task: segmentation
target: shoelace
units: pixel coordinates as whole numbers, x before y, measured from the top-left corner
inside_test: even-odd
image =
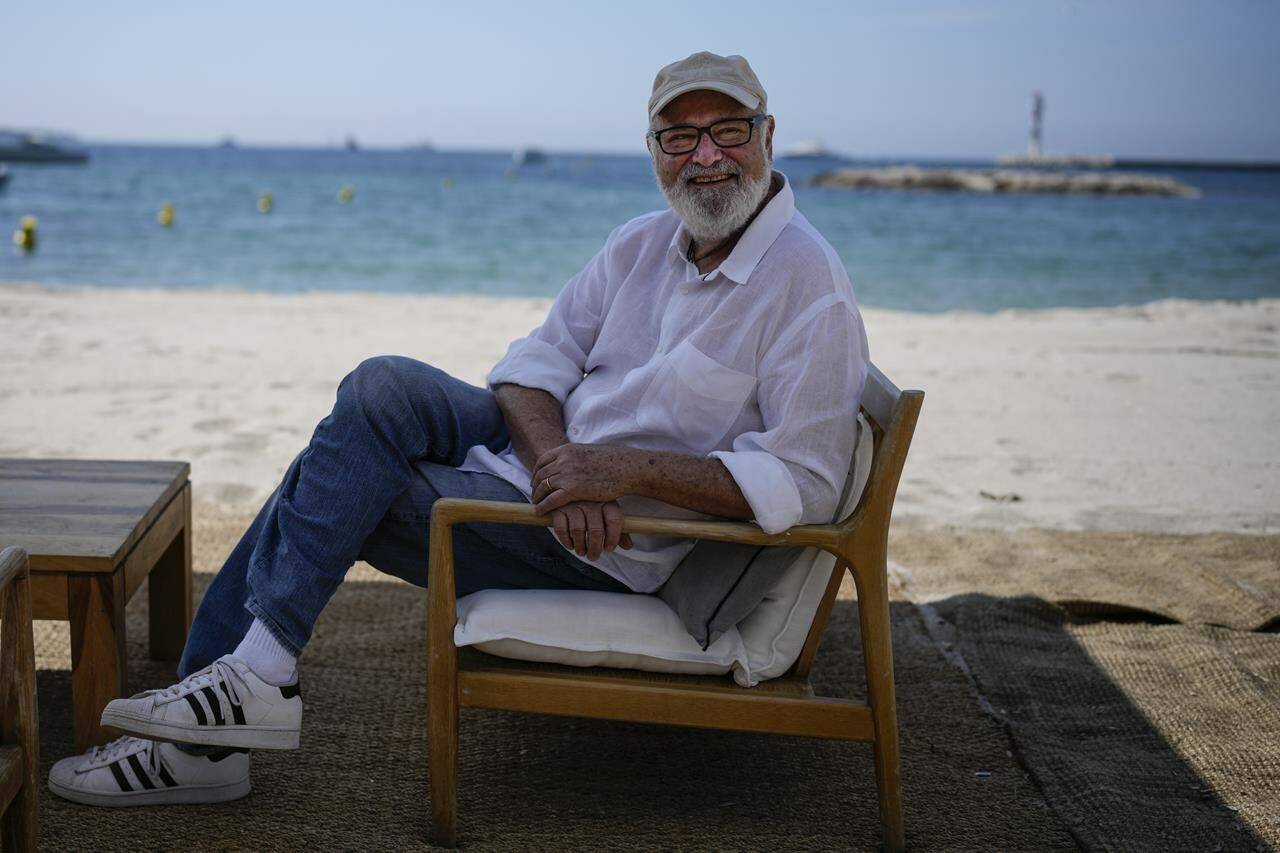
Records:
[[[217,686],[223,685],[231,702],[237,705],[243,704],[235,684],[241,680],[236,670],[220,657],[207,667],[192,674],[175,685],[153,692],[153,696],[157,704],[174,701],[187,694],[206,686],[213,688],[214,695],[218,694]]]
[[[104,745],[93,747],[87,755],[87,764],[91,765],[106,766],[121,758],[133,750],[135,743],[140,743],[144,744],[142,751],[146,755],[145,766],[150,776],[154,779],[159,773],[159,752],[154,742],[131,736],[126,735]]]

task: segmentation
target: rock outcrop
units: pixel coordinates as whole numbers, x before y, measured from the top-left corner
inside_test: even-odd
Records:
[[[908,189],[989,193],[1031,193],[1171,196],[1196,197],[1200,194],[1196,188],[1168,176],[1106,172],[1057,172],[1034,170],[996,169],[992,170],[928,169],[912,166],[894,166],[883,168],[843,168],[821,173],[809,182],[815,186],[887,189]]]

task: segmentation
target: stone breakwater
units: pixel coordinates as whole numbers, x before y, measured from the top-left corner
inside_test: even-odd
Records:
[[[883,168],[843,168],[822,173],[811,179],[810,184],[815,186],[884,189],[901,189],[988,193],[1027,193],[1172,196],[1196,197],[1200,194],[1196,188],[1170,177],[1132,173],[1091,172],[1049,172],[1034,170],[997,169],[992,170],[928,169],[912,166],[895,166]]]

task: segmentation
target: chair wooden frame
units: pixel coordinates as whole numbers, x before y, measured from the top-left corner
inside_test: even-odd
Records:
[[[32,622],[31,588],[28,555],[20,548],[8,547],[0,551],[0,815],[0,843],[6,851],[35,851],[38,837],[39,741]]]
[[[924,396],[923,391],[901,391],[872,364],[861,403],[876,437],[871,475],[859,504],[848,518],[836,524],[797,526],[778,534],[766,534],[753,524],[633,517],[624,522],[625,531],[764,545],[813,546],[832,553],[837,561],[799,657],[787,674],[746,690],[727,676],[689,676],[526,663],[481,655],[462,661],[454,641],[456,602],[452,541],[452,525],[480,521],[550,527],[550,520],[525,504],[447,498],[436,501],[432,511],[428,584],[428,743],[434,843],[451,848],[456,845],[459,706],[872,742],[883,840],[887,850],[903,850],[905,843],[901,804],[899,752],[889,615],[886,552],[892,506]],[[815,695],[808,676],[846,569],[852,574],[857,590],[868,702]]]

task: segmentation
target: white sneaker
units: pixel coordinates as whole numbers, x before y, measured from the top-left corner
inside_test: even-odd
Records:
[[[299,744],[302,704],[297,678],[290,685],[274,686],[260,679],[241,658],[228,654],[176,684],[161,690],[149,690],[127,699],[111,700],[102,713],[101,725],[162,741],[245,748],[296,749]]]
[[[137,806],[163,804],[223,802],[244,797],[251,791],[248,752],[235,752],[216,757],[190,755],[169,744],[126,736],[99,747],[94,747],[84,754],[63,759],[53,765],[48,776],[48,790],[67,800],[98,806]]]

